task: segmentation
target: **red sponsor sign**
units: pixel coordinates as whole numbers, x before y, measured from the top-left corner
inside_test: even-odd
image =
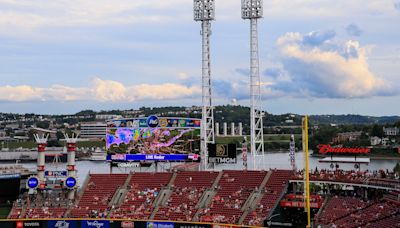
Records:
[[[23,222],[21,221],[17,221],[16,224],[16,228],[23,228],[24,226]]]
[[[134,228],[134,222],[128,221],[122,221],[121,223],[121,227],[124,228]]]
[[[284,201],[284,200],[280,202],[280,206],[283,207],[294,207],[301,208],[305,207],[305,202],[303,201]],[[322,202],[310,202],[310,207],[313,208],[321,208],[322,206]]]
[[[347,154],[345,153],[358,154],[365,154],[370,153],[370,148],[354,148],[336,147],[332,147],[331,145],[327,144],[321,144],[316,147],[319,149],[319,153],[323,154],[330,153],[338,153],[338,154],[342,153]]]

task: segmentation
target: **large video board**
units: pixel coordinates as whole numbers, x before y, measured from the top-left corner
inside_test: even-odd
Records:
[[[141,118],[119,119],[107,121],[106,142],[107,156],[107,160],[118,161],[182,161],[186,160],[199,161],[200,143],[200,133],[201,119],[173,117],[162,117],[150,116],[146,118]]]

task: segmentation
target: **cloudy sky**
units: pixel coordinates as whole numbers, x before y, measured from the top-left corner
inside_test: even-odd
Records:
[[[193,1],[187,0],[0,0],[0,112],[73,113],[83,109],[105,110],[137,108],[143,106],[190,105],[201,105],[201,49],[200,24],[193,21]],[[264,109],[272,113],[336,114],[400,115],[400,0],[264,0],[264,18],[259,22],[260,64]],[[215,104],[229,104],[235,98],[239,104],[249,105],[248,67],[249,63],[249,22],[240,18],[240,0],[216,0],[216,20],[212,25],[212,70]]]

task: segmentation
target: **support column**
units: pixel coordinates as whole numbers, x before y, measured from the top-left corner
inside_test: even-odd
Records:
[[[263,163],[264,159],[263,125],[263,114],[261,104],[261,79],[259,73],[258,37],[257,20],[263,17],[263,5],[262,0],[242,0],[242,19],[250,19],[250,150],[254,160],[254,169],[262,169],[264,165]]]
[[[37,161],[37,174],[40,184],[39,182],[39,187],[40,189],[44,189],[45,187],[45,174],[44,176],[45,168],[45,149],[47,144],[45,143],[37,143],[38,158]]]
[[[45,153],[47,142],[49,135],[43,135],[39,136],[39,134],[34,134],[34,137],[37,144],[38,157],[37,160],[37,174],[39,181],[39,189],[44,189],[46,185],[45,172]]]
[[[68,177],[72,177],[76,179],[77,179],[77,176],[75,162],[76,148],[78,137],[77,135],[75,138],[74,133],[71,138],[66,134],[64,134],[65,140],[66,138],[67,154],[67,165]],[[68,199],[73,200],[75,197],[75,193],[76,189],[74,187],[73,189],[69,189],[68,194]]]
[[[214,0],[194,0],[194,21],[201,21],[202,49],[202,112],[201,145],[201,149],[202,169],[206,171],[209,167],[208,162],[208,149],[207,147],[209,143],[215,143],[214,128],[214,119],[212,103],[212,91],[210,49],[211,21],[214,20],[215,12],[215,7]]]
[[[235,124],[233,121],[231,124],[231,135],[234,136],[235,136]]]
[[[227,124],[225,121],[223,124],[223,135],[226,136],[227,136]]]

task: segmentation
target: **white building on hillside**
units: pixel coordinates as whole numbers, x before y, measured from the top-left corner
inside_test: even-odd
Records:
[[[96,138],[100,139],[105,138],[106,134],[106,126],[107,126],[105,122],[88,122],[84,123],[81,123],[81,128],[80,137],[83,138]]]
[[[399,131],[400,129],[396,127],[390,128],[383,127],[383,132],[384,130],[385,135],[390,136],[395,136],[399,135]]]
[[[380,144],[382,140],[380,140],[382,139],[376,136],[374,136],[370,138],[370,140],[371,146],[375,146]]]

